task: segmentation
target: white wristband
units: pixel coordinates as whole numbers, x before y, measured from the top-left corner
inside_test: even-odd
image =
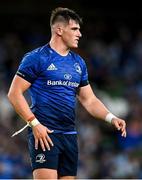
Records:
[[[35,118],[34,120],[33,118],[33,120],[29,122],[29,126],[32,127],[36,126],[37,125],[41,123]]]
[[[105,118],[105,122],[106,121],[111,124],[112,123],[112,119],[117,117],[111,113],[108,113]]]

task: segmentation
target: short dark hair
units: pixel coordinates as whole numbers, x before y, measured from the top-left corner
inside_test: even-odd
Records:
[[[78,14],[74,11],[70,9],[66,8],[59,7],[55,9],[54,9],[51,14],[50,21],[50,25],[51,27],[54,23],[58,22],[62,22],[69,23],[69,20],[73,20],[77,22],[77,23],[81,25],[82,23],[82,18],[80,18]]]

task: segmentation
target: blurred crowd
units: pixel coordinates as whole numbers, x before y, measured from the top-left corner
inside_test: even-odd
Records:
[[[112,113],[126,120],[127,126],[127,138],[122,138],[119,132],[109,124],[94,118],[85,111],[81,105],[77,102],[77,108],[76,112],[77,116],[76,121],[78,132],[78,140],[80,153],[79,157],[78,174],[78,178],[104,178],[102,179],[109,178],[142,178],[142,125],[142,73],[141,69],[142,63],[142,29],[133,30],[128,26],[121,24],[114,26],[109,26],[106,22],[96,23],[92,23],[91,21],[87,21],[87,23],[83,25],[83,36],[80,42],[80,46],[77,52],[85,59],[88,69],[90,83],[97,97],[99,97]],[[12,133],[21,128],[25,124],[14,111],[7,98],[7,94],[11,81],[24,54],[29,51],[48,42],[50,35],[49,27],[40,21],[34,21],[30,18],[27,20],[18,18],[14,21],[10,23],[12,29],[10,30],[3,31],[0,37],[0,123],[0,137],[1,141],[0,152],[0,179],[32,178],[29,155],[28,156],[27,134],[26,130],[14,138],[11,138]],[[28,101],[30,102],[28,91],[25,95]]]

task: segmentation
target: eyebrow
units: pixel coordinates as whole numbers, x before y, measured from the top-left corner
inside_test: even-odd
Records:
[[[70,29],[75,30],[80,30],[80,28],[78,27],[73,27]]]

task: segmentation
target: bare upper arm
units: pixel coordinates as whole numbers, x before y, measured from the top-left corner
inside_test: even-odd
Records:
[[[25,80],[19,76],[18,75],[14,75],[16,76],[14,77],[10,87],[8,95],[9,94],[18,93],[19,92],[24,93],[31,85],[31,83]]]
[[[80,87],[79,91],[78,96],[77,96],[79,100],[81,103],[81,104],[88,103],[94,99],[95,97],[96,99],[96,97],[90,85],[85,86],[81,87]]]

